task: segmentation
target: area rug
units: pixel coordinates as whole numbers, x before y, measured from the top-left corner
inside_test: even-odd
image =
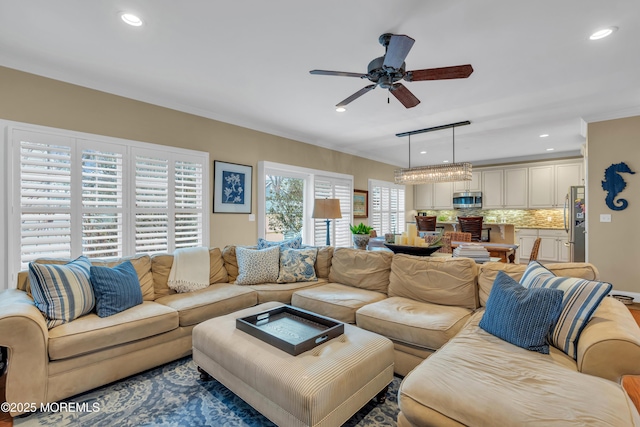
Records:
[[[63,404],[55,407],[53,412],[37,412],[21,417],[14,418],[14,426],[26,427],[41,426],[89,426],[93,427],[148,426],[190,426],[266,427],[275,425],[217,381],[201,381],[195,364],[190,356],[66,400],[68,410],[58,410]],[[361,426],[373,427],[384,426],[395,426],[398,413],[397,394],[401,379],[395,376],[387,394],[386,402],[380,405],[370,402],[351,418],[345,425],[350,427]]]

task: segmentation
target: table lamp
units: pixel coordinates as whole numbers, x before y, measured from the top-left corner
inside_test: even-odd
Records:
[[[314,207],[312,217],[320,219],[326,219],[326,227],[327,231],[326,236],[326,245],[330,247],[330,220],[342,217],[340,206],[339,199],[330,199],[315,199],[314,203]]]

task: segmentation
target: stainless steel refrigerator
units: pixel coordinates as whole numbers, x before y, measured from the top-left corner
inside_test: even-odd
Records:
[[[568,234],[569,258],[569,262],[585,262],[586,220],[585,191],[585,186],[571,186],[565,199],[564,212],[564,217],[565,229]]]

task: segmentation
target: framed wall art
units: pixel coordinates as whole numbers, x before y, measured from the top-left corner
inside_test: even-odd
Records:
[[[353,214],[354,218],[368,218],[368,191],[364,190],[358,190],[354,189],[353,202]]]
[[[219,161],[214,161],[214,172],[213,213],[251,213],[252,187],[252,166],[230,163]]]

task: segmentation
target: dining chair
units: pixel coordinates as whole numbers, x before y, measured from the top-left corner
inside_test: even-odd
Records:
[[[418,231],[436,231],[436,227],[437,217],[435,216],[415,216],[417,228]]]
[[[460,227],[460,231],[465,232],[471,233],[472,237],[472,241],[490,241],[490,229],[488,228],[482,229],[483,221],[483,216],[477,217],[458,217],[458,222]],[[487,239],[485,240],[482,239],[482,231],[487,229]]]
[[[471,233],[463,232],[445,232],[443,236],[443,248],[437,252],[453,253],[451,246],[451,241],[471,242]]]
[[[531,253],[529,257],[529,261],[533,261],[538,259],[538,254],[541,242],[541,238],[539,236],[534,242]]]

